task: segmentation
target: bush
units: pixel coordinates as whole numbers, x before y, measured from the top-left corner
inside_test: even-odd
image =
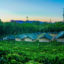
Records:
[[[26,63],[27,64],[44,64],[42,63],[36,62],[32,60]]]
[[[38,48],[37,45],[39,43],[35,42],[36,43],[21,42],[17,43],[19,42],[11,43],[7,42],[9,41],[5,42],[6,41],[2,42],[4,41],[0,42],[0,63],[3,64],[64,64],[64,44],[63,46],[60,42],[60,44],[55,42],[49,43],[40,43],[40,45]],[[12,42],[11,40],[10,42]]]

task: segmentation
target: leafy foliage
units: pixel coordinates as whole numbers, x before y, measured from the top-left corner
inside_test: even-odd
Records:
[[[2,23],[4,22],[0,21],[0,35],[1,37],[6,35],[15,34],[28,33],[41,32],[55,32],[64,31],[64,23],[60,22],[52,23],[45,23],[39,24],[38,20],[37,22],[29,23],[22,23],[22,24],[14,22],[8,22]]]
[[[28,42],[30,43],[26,42],[19,42],[11,43],[14,41],[7,42],[9,41],[1,41],[0,44],[0,63],[3,64],[64,64],[64,44],[56,42],[45,43],[34,42]],[[38,47],[38,43],[40,44]]]

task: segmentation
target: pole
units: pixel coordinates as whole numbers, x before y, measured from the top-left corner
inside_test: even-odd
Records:
[[[25,21],[28,21],[28,15],[26,18],[27,20]]]
[[[64,21],[64,7],[63,9],[63,23]]]

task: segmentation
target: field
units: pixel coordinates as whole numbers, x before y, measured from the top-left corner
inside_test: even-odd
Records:
[[[56,42],[45,43],[33,42],[22,42],[8,41],[1,41],[0,44],[0,64],[64,64],[64,44]]]

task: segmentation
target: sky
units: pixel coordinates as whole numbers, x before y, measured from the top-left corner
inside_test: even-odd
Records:
[[[61,21],[63,17],[62,17],[64,5],[64,0],[0,0],[0,19],[4,20],[2,21],[7,21],[15,19],[13,20],[26,20],[27,15],[29,18],[27,19],[31,20],[35,20],[46,21],[50,21],[50,19],[53,21]]]

